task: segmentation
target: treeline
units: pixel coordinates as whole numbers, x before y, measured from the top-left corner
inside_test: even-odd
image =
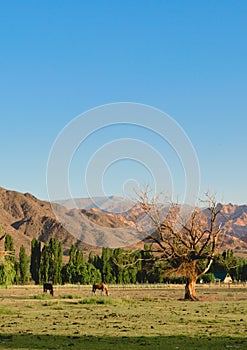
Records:
[[[15,250],[13,240],[10,235],[6,235],[4,247],[6,255],[0,263],[0,285],[19,284],[24,284],[34,281],[35,284],[41,284],[50,280],[55,284],[75,283],[84,284],[91,284],[97,282],[103,282],[111,284],[152,283],[184,283],[186,279],[171,276],[167,277],[165,262],[161,262],[150,251],[150,247],[146,244],[142,250],[128,251],[121,248],[114,249],[108,248],[102,248],[102,255],[94,255],[90,253],[88,259],[85,259],[81,250],[74,245],[70,247],[68,262],[64,264],[62,245],[56,238],[51,238],[50,241],[42,246],[40,241],[34,238],[31,244],[31,256],[27,255],[24,246],[20,248],[18,259],[15,258]],[[213,281],[213,274],[220,273],[230,273],[233,280],[240,281],[247,281],[247,260],[239,257],[235,257],[232,250],[229,250],[217,255],[215,260],[208,275],[204,276],[204,281],[207,282]]]

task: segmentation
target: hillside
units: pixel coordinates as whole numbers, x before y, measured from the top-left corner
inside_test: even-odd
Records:
[[[239,238],[244,241],[247,242],[247,205],[234,205],[230,203],[230,204],[226,205],[222,205],[223,219],[223,224],[226,231],[230,236],[233,236]]]
[[[102,212],[109,211],[116,213],[114,216],[121,221],[128,225],[134,225],[133,221],[140,213],[139,207],[130,201],[124,201],[123,198],[110,196],[112,197],[94,197],[93,199],[85,198],[79,198],[66,200],[59,202],[69,208],[73,208],[90,209],[94,211],[98,210],[99,215],[102,215]],[[247,205],[234,205],[230,203],[228,204],[221,204],[223,216],[220,219],[226,234],[225,241],[226,248],[231,247],[242,254],[247,254],[246,246],[243,242],[247,242]],[[124,209],[129,208],[131,209],[125,211]],[[95,220],[92,216],[90,219]]]
[[[11,234],[14,240],[17,253],[22,243],[28,252],[30,252],[31,241],[34,237],[38,239],[42,242],[47,242],[51,237],[55,237],[62,243],[66,254],[73,243],[86,252],[93,251],[99,252],[102,246],[109,246],[114,247],[125,246],[136,242],[136,236],[133,236],[132,231],[133,224],[120,215],[110,214],[105,213],[97,209],[86,210],[82,209],[70,209],[55,203],[51,204],[48,202],[40,200],[28,193],[23,194],[21,193],[0,188],[0,224],[3,228],[3,231]]]
[[[31,241],[34,237],[43,242],[47,242],[51,237],[55,237],[63,243],[64,251],[66,255],[72,243],[75,244],[87,254],[90,251],[99,252],[102,246],[118,247],[123,246],[128,246],[133,248],[140,247],[140,242],[138,242],[141,238],[133,234],[135,225],[133,218],[139,215],[140,211],[137,205],[132,205],[129,210],[121,214],[118,212],[123,201],[117,197],[115,210],[114,207],[114,197],[110,197],[110,207],[108,199],[102,197],[87,201],[88,209],[78,209],[70,207],[65,201],[66,207],[56,203],[51,204],[48,202],[40,200],[28,193],[23,194],[21,193],[0,188],[0,223],[4,231],[12,235],[15,243],[17,253],[21,244],[23,244],[28,252],[30,252]],[[221,206],[224,214],[222,220],[226,233],[222,249],[234,249],[236,254],[241,255],[247,255],[247,206],[243,205],[239,206],[231,204]],[[115,213],[98,209],[103,203],[107,204],[107,209],[111,208]],[[79,203],[85,203],[85,199]]]
[[[2,227],[4,232],[11,234],[14,240],[16,251],[17,253],[22,243],[27,251],[30,253],[31,241],[34,237],[38,239],[42,242],[47,242],[51,237],[55,237],[60,240],[63,244],[64,249],[66,254],[72,243],[78,245],[81,249],[86,250],[91,248],[74,237],[65,229],[62,226],[56,218],[49,202],[39,200],[31,194],[27,193],[23,194],[15,191],[10,191],[0,187],[0,224]]]

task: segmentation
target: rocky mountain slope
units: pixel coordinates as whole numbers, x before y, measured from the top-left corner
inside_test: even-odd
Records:
[[[10,191],[0,187],[0,224],[5,232],[12,235],[15,244],[16,252],[18,252],[21,245],[23,244],[26,250],[30,253],[31,241],[34,237],[38,239],[42,242],[47,242],[52,237],[58,238],[63,244],[65,251],[69,249],[72,244],[76,244],[83,249],[88,249],[89,247],[74,237],[65,229],[63,227],[57,219],[49,202],[39,200],[31,194],[27,193],[23,194],[15,191]]]
[[[116,207],[114,210],[114,197],[110,197],[110,207],[109,204],[109,199],[101,198],[87,201],[88,209],[78,209],[64,202],[65,206],[40,200],[28,193],[23,194],[21,193],[0,188],[0,224],[4,231],[12,235],[15,243],[17,253],[21,244],[23,244],[28,252],[30,252],[31,241],[34,237],[43,242],[47,242],[51,237],[55,237],[63,243],[65,254],[68,253],[71,244],[75,244],[86,252],[92,251],[99,252],[102,246],[120,247],[121,246],[130,246],[134,248],[141,245],[138,241],[142,238],[133,236],[134,226],[133,218],[138,215],[139,210],[137,205],[132,205],[129,210],[123,213],[119,213],[121,200],[118,198],[116,202]],[[232,204],[222,205],[223,215],[222,220],[223,226],[226,231],[225,239],[223,248],[231,248],[235,250],[236,254],[247,256],[247,205],[240,206]],[[103,203],[107,203],[106,207],[108,211],[99,209]]]
[[[63,243],[63,247],[66,255],[72,244],[75,244],[85,252],[94,251],[100,252],[102,246],[106,246],[117,247],[129,245],[136,242],[136,235],[132,235],[133,227],[133,223],[127,220],[121,215],[102,212],[101,210],[93,208],[89,210],[81,209],[70,209],[58,204],[40,200],[28,193],[23,194],[18,192],[0,188],[0,226],[2,226],[4,232],[11,234],[14,240],[16,251],[17,253],[22,243],[28,252],[30,253],[31,241],[34,237],[45,243],[53,236]]]

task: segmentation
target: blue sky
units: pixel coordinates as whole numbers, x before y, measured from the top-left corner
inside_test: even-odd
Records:
[[[47,199],[46,180],[46,167],[50,150],[58,134],[73,118],[89,109],[105,104],[125,101],[141,103],[153,106],[167,113],[181,125],[193,144],[198,156],[201,172],[201,193],[209,190],[216,193],[219,200],[236,203],[246,203],[247,193],[246,187],[247,169],[246,155],[247,145],[247,1],[176,1],[172,0],[108,1],[45,1],[13,1],[0,2],[0,89],[1,101],[0,105],[1,127],[0,147],[1,153],[1,186],[23,192],[30,192],[42,199]],[[113,169],[114,176],[105,179],[107,194],[121,195],[121,185],[112,179],[123,174],[123,163]],[[145,180],[144,174],[136,165],[132,168],[126,163],[131,171],[130,177]],[[87,195],[83,189],[76,191],[76,179],[72,195]],[[73,167],[79,167],[83,159],[83,149],[78,164]],[[98,146],[106,142],[103,135]],[[113,133],[107,140],[115,139]]]

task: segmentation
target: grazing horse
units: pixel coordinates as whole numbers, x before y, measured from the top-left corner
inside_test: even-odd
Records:
[[[94,284],[93,283],[92,290],[92,291],[95,295],[96,293],[97,288],[99,290],[101,290],[101,294],[103,292],[105,292],[108,297],[109,293],[107,285],[103,283],[100,284],[98,283]]]
[[[52,283],[44,283],[43,288],[43,292],[45,293],[49,290],[51,295],[53,296],[54,292],[53,291],[53,287]]]

